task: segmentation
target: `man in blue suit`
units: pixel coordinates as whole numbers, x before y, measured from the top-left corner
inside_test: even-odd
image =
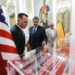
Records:
[[[18,16],[17,24],[13,26],[10,30],[14,41],[17,49],[20,56],[21,58],[22,56],[20,55],[22,55],[25,49],[25,35],[23,31],[24,28],[26,28],[28,21],[28,15],[23,13],[19,13]]]
[[[42,27],[38,24],[39,22],[39,20],[37,16],[35,18],[34,16],[33,23],[34,21],[34,26],[31,27],[29,31],[29,35],[28,48],[31,47],[31,49],[34,49],[46,44],[47,42],[47,38],[44,28]]]

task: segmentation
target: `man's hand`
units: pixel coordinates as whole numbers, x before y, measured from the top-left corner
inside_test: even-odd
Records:
[[[44,40],[42,43],[43,46],[47,44],[46,43]]]
[[[54,43],[52,41],[50,44],[51,49],[52,48],[54,47]]]

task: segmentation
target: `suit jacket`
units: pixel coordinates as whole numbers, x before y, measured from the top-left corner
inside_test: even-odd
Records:
[[[46,34],[48,38],[48,42],[51,42],[55,40],[56,38],[57,40],[58,35],[57,31],[58,30],[54,29],[54,36],[52,36],[52,33],[50,28],[49,28],[47,29],[46,30]]]
[[[25,47],[25,36],[21,29],[16,25],[14,25],[10,30],[14,41],[19,54],[19,55],[23,54]]]
[[[31,45],[31,49],[34,49],[39,47],[42,46],[42,41],[43,41],[47,42],[47,38],[44,28],[40,26],[38,26],[36,32],[34,33],[33,29],[34,31],[34,26],[32,26],[29,31],[29,39],[28,43]]]

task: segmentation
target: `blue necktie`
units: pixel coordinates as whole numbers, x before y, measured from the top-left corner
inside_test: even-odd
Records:
[[[36,27],[34,27],[34,34],[36,31]]]

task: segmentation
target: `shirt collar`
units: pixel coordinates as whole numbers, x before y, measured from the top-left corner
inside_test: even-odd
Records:
[[[52,30],[55,30],[53,29],[49,28]]]
[[[24,32],[24,28],[23,30],[18,24],[17,26]]]
[[[37,29],[38,27],[39,26],[35,26],[33,27]]]

